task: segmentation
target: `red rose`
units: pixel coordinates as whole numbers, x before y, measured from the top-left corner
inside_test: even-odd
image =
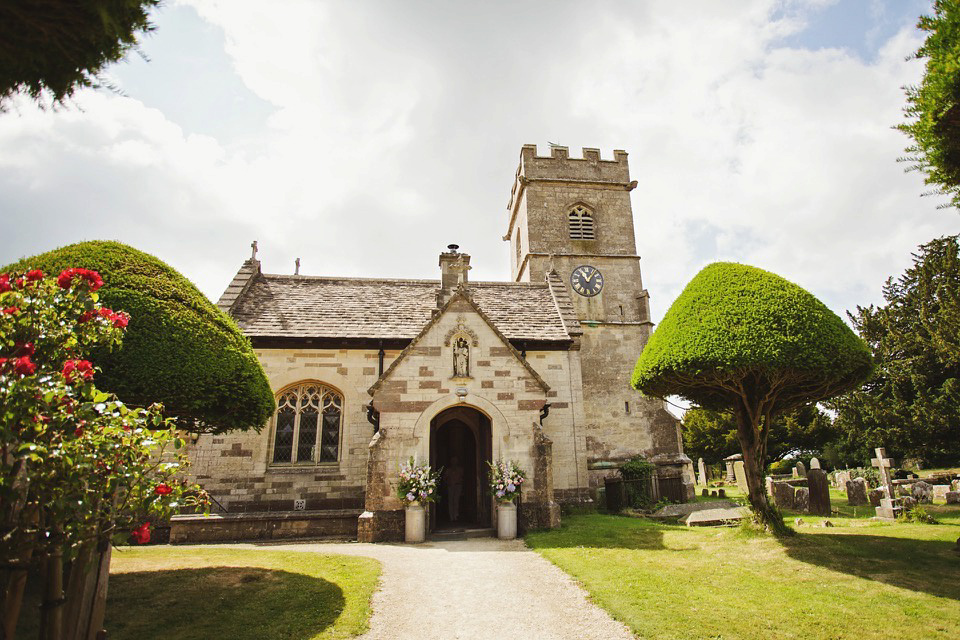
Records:
[[[57,279],[57,285],[66,290],[71,287],[76,276],[87,283],[91,292],[97,291],[103,284],[103,280],[97,271],[81,268],[67,269],[61,272]]]
[[[25,278],[27,282],[35,282],[43,279],[44,274],[42,270],[37,269],[29,271],[25,274]]]
[[[93,378],[95,372],[92,363],[86,360],[67,360],[63,366],[62,373],[68,383],[72,383],[75,377],[81,377],[85,380],[89,380]]]
[[[7,363],[8,359],[9,358],[0,358],[0,368],[1,368]]]
[[[9,274],[4,273],[0,275],[0,294],[12,290],[12,286],[10,284],[10,278]]]
[[[29,355],[15,358],[14,370],[16,374],[24,376],[34,374],[36,370],[36,364],[32,362]]]
[[[159,483],[155,488],[154,493],[157,495],[169,495],[174,490],[170,486],[164,483]]]
[[[6,308],[2,309],[2,313],[5,314],[11,315],[19,313],[20,309],[17,307],[8,307],[10,308]]]
[[[138,544],[147,544],[150,540],[150,522],[146,522],[132,531],[131,532],[131,536],[135,539]]]
[[[84,311],[78,318],[78,324],[82,324],[87,322],[95,317],[98,314],[94,311]]]
[[[129,322],[129,315],[123,312],[118,312],[113,314],[110,318],[115,328],[120,328],[122,329],[127,327]]]
[[[77,427],[74,432],[75,437],[82,437],[83,433],[83,427]]]

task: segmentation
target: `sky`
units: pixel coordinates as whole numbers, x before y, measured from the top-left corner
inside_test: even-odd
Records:
[[[610,160],[614,149],[626,149],[637,188],[631,194],[643,275],[656,321],[698,270],[714,260],[738,261],[771,270],[810,290],[841,316],[858,305],[880,304],[883,281],[907,268],[918,245],[958,230],[958,213],[940,196],[926,196],[922,177],[897,162],[909,140],[892,127],[903,121],[904,86],[920,81],[923,63],[909,58],[923,40],[916,19],[931,9],[929,0],[794,0],[581,2],[320,1],[170,0],[153,15],[156,29],[128,59],[107,71],[118,91],[82,90],[65,108],[41,109],[22,99],[0,116],[0,264],[82,240],[115,239],[156,255],[183,273],[215,301],[258,240],[264,272],[291,273],[299,256],[304,275],[438,278],[437,255],[451,242],[472,255],[474,280],[509,280],[506,205],[522,144],[560,143],[579,158],[581,147],[596,147]]]

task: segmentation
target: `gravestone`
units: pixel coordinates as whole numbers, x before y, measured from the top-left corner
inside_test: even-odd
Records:
[[[726,482],[733,483],[736,481],[735,470],[734,466],[736,461],[742,461],[742,454],[736,454],[729,456],[723,460],[726,466]]]
[[[743,461],[736,461],[734,464],[736,482],[741,491],[748,493],[748,487],[745,473],[745,469]]]
[[[709,489],[705,488],[704,487],[701,491],[701,495],[704,497],[709,497],[710,493]]]
[[[867,486],[865,479],[861,478],[857,478],[846,482],[846,488],[848,504],[854,506],[865,505],[868,503]],[[879,500],[877,504],[879,505]]]
[[[818,458],[814,457],[813,459],[812,457],[810,464],[810,468],[811,470],[816,469],[821,469],[821,466],[819,461]]]
[[[721,488],[717,490],[717,497],[724,498],[726,497],[725,489]]]
[[[799,477],[807,477],[807,471],[805,466],[802,461],[798,461],[795,468],[796,472]]]
[[[951,491],[960,491],[960,479],[956,479],[951,482]]]
[[[795,478],[799,478],[798,468],[794,467],[792,469],[792,477]]]
[[[794,509],[799,512],[809,512],[809,498],[810,492],[808,487],[797,487],[794,498]]]
[[[705,486],[708,484],[706,469],[703,458],[702,457],[698,459],[698,475],[699,473],[698,482],[700,485]]]
[[[960,504],[960,491],[950,491],[945,494],[946,504]]]
[[[900,498],[900,503],[903,509],[908,511],[912,509],[917,506],[918,502],[914,497],[910,496],[907,496]]]
[[[921,504],[931,504],[933,501],[933,486],[923,481],[920,481],[913,484],[911,490],[911,496]]]
[[[876,507],[876,518],[880,520],[889,521],[895,521],[897,517],[903,511],[903,507],[899,499],[894,496],[894,489],[890,477],[889,470],[893,463],[892,459],[886,457],[886,453],[884,448],[876,448],[875,451],[877,457],[871,460],[872,466],[877,467],[881,476],[881,480],[885,493],[885,497],[881,498],[880,506]]]
[[[839,489],[845,490],[846,484],[851,478],[850,472],[846,470],[842,471],[837,471],[834,475],[835,480],[835,484]]]
[[[813,514],[829,516],[831,512],[829,485],[826,472],[818,468],[811,468],[807,475],[809,496],[809,512]]]
[[[770,476],[766,476],[765,481],[765,485],[766,491],[769,496],[772,496],[773,492],[773,478]]]
[[[779,509],[784,509],[793,510],[795,506],[795,488],[787,482],[774,482],[772,494],[775,506]]]
[[[884,489],[874,489],[869,491],[868,496],[871,505],[878,508],[881,504],[881,499],[885,496]]]
[[[942,484],[934,484],[933,487],[933,495],[934,499],[945,499],[946,493],[951,490],[950,485]]]

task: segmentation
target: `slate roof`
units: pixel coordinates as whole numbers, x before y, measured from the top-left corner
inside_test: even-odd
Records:
[[[250,271],[246,263],[217,304],[232,315],[245,334],[253,338],[322,338],[413,339],[430,320],[436,307],[440,280],[415,280],[348,278],[261,274],[258,267]],[[567,341],[580,332],[579,325],[566,312],[570,302],[564,288],[558,292],[546,283],[470,282],[468,286],[473,300],[508,339],[522,341]]]

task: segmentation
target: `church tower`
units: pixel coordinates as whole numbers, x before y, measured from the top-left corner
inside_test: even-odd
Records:
[[[612,160],[601,159],[599,149],[583,148],[581,158],[570,158],[567,147],[552,146],[550,156],[538,156],[536,145],[524,145],[508,205],[508,228],[503,240],[511,242],[512,279],[517,282],[562,281],[570,293],[583,333],[580,350],[587,456],[590,468],[599,470],[637,454],[650,456],[681,454],[678,423],[658,401],[643,398],[629,386],[634,365],[652,330],[647,291],[643,288],[636,244],[630,193],[638,184],[630,178],[626,151],[614,150]],[[599,474],[590,474],[594,483],[601,482]]]

